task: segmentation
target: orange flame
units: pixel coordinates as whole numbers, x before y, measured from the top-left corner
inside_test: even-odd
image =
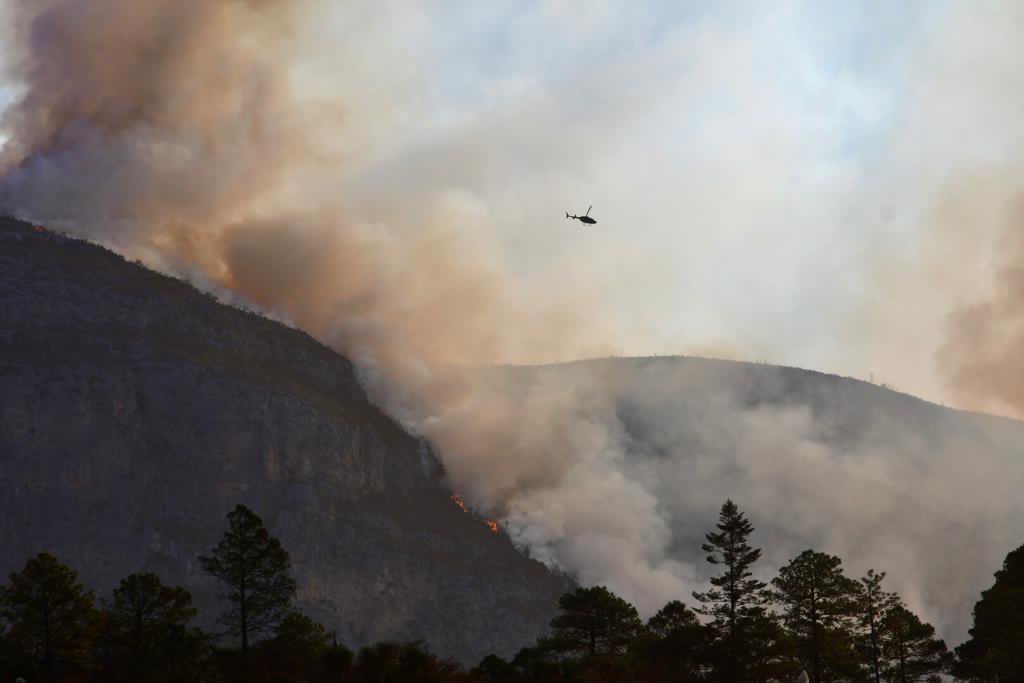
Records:
[[[452,501],[464,512],[469,513],[469,510],[461,496],[453,493],[451,496]]]
[[[468,507],[461,496],[454,492],[451,496],[451,500],[464,512],[476,516]],[[496,521],[489,519],[482,519],[483,523],[487,526],[490,531],[495,534],[499,533],[499,526]]]

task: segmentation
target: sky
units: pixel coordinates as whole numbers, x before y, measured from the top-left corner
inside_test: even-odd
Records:
[[[874,174],[891,169],[890,146],[901,133],[915,54],[930,50],[930,23],[945,20],[943,3],[698,3],[565,2],[489,3],[484,7],[432,2],[422,16],[399,27],[398,62],[414,57],[405,103],[387,134],[391,144],[359,170],[366,178],[403,176],[422,193],[455,189],[481,202],[512,273],[552,289],[583,289],[613,317],[611,347],[626,355],[690,353],[796,365],[873,379],[938,400],[949,398],[930,360],[942,337],[940,310],[929,320],[931,340],[891,322],[865,321],[867,303],[892,249],[910,252],[921,247],[920,225],[894,222],[898,210]],[[590,204],[600,223],[592,229],[565,222],[564,212],[582,213]],[[900,352],[879,352],[887,344]]]
[[[687,353],[795,365],[873,380],[938,401],[957,403],[934,359],[944,342],[946,320],[968,292],[990,285],[989,252],[978,246],[974,269],[950,280],[928,258],[957,241],[936,234],[927,218],[950,169],[993,142],[992,122],[1009,126],[1007,114],[962,102],[944,112],[950,131],[928,130],[928,98],[974,95],[985,85],[944,78],[971,63],[1002,65],[1013,36],[992,34],[1012,2],[922,2],[642,2],[543,0],[530,2],[387,1],[333,9],[321,2],[292,70],[303,89],[343,101],[343,131],[317,130],[318,142],[345,159],[339,178],[352,204],[379,202],[371,188],[385,180],[403,189],[402,212],[413,213],[440,194],[474,207],[504,269],[539,295],[570,290],[601,310],[608,352],[634,355]],[[583,213],[590,204],[599,223],[589,228],[565,220],[564,212]],[[9,79],[0,96],[9,99],[16,84]]]

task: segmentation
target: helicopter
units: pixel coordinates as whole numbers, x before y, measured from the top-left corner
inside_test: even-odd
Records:
[[[566,212],[566,218],[578,220],[582,223],[591,225],[597,223],[597,220],[589,216],[590,211],[593,206],[588,206],[588,210],[583,216],[571,215]]]

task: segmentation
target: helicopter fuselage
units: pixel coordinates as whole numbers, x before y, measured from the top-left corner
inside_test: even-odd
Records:
[[[582,216],[573,215],[566,213],[566,219],[574,219],[586,224],[595,224],[597,223],[596,219],[590,217],[589,213]]]

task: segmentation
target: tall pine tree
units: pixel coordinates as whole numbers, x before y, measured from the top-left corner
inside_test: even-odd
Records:
[[[276,627],[289,613],[296,586],[290,572],[290,558],[278,540],[270,535],[263,522],[252,510],[238,504],[228,516],[229,528],[210,555],[199,558],[204,570],[223,584],[223,596],[229,603],[228,609],[222,614],[220,620],[230,633],[240,638],[242,653],[242,678],[247,681],[249,648],[251,639]]]
[[[887,574],[869,569],[866,575],[859,580],[859,587],[855,598],[856,610],[860,626],[858,637],[858,648],[874,683],[882,683],[882,632],[883,620],[890,609],[898,603],[898,595],[884,591],[880,585]]]
[[[715,531],[707,533],[702,548],[707,554],[707,562],[722,568],[721,573],[710,580],[712,588],[705,592],[694,592],[694,598],[702,604],[697,612],[711,618],[710,624],[721,650],[722,673],[727,681],[744,681],[744,673],[749,664],[747,654],[752,649],[744,642],[755,631],[752,627],[764,614],[766,584],[754,578],[751,568],[761,555],[760,549],[752,547],[748,540],[754,528],[734,502],[728,499],[721,508]]]

